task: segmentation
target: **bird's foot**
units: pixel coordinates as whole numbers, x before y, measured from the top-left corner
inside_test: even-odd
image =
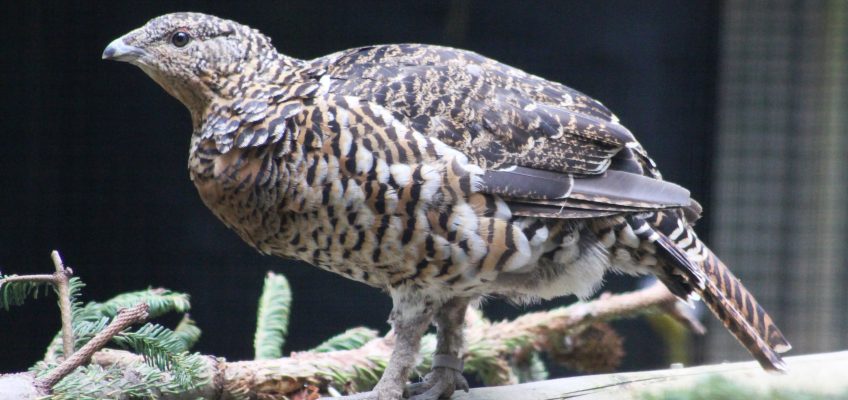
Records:
[[[409,396],[409,400],[425,400],[448,399],[457,388],[467,392],[469,388],[467,381],[459,371],[442,367],[436,367],[429,373],[425,377],[422,382],[414,383],[407,386],[407,393]]]
[[[438,355],[434,358],[433,369],[424,378],[422,382],[414,383],[407,386],[406,394],[409,396],[409,400],[432,400],[449,398],[457,388],[467,392],[470,388],[462,373],[462,361],[454,356]]]

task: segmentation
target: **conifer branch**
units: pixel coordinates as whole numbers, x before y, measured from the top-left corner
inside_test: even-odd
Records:
[[[370,341],[378,337],[378,331],[363,327],[355,327],[333,337],[309,351],[322,354],[323,353],[333,351],[358,349]]]
[[[222,398],[273,398],[301,391],[306,386],[331,387],[338,391],[347,392],[368,390],[375,383],[387,364],[392,348],[393,336],[376,337],[358,348],[323,352],[310,351],[293,353],[290,357],[271,360],[228,362],[209,356],[198,356],[197,365],[205,369],[197,375],[206,377],[206,383],[195,386],[186,391],[162,395],[161,399],[179,399],[196,398],[198,393],[217,393]],[[469,313],[466,335],[468,339],[468,351],[465,356],[466,372],[480,376],[489,384],[517,383],[518,378],[510,365],[504,362],[519,352],[546,352],[556,345],[555,339],[577,334],[597,322],[634,316],[661,310],[665,304],[678,300],[663,287],[656,286],[629,293],[603,296],[595,300],[553,310],[527,314],[514,320],[492,323],[481,318],[475,313]],[[105,349],[93,355],[92,362],[105,368],[124,370],[136,368],[144,361],[142,356],[124,351]],[[431,334],[422,339],[421,362],[416,372],[423,373],[429,368],[435,339]],[[533,376],[544,376],[535,364]],[[169,377],[162,385],[169,384],[174,377]]]
[[[52,250],[51,257],[56,271],[54,275],[54,285],[56,289],[61,316],[62,326],[62,338],[64,354],[67,359],[74,351],[74,336],[73,338],[71,295],[69,280],[73,272],[70,268],[65,267],[58,250]]]
[[[69,356],[59,365],[53,369],[46,375],[40,378],[36,381],[36,385],[47,392],[59,381],[81,365],[88,362],[94,353],[103,348],[102,347],[116,335],[128,327],[139,322],[146,320],[148,317],[148,307],[146,303],[140,303],[134,307],[127,309],[120,310],[117,315],[108,326],[96,335],[78,351]]]
[[[77,352],[62,350],[64,335],[55,337],[45,358],[28,375],[34,392],[43,395],[53,390],[52,400],[101,397],[183,399],[211,396],[229,398],[276,398],[282,395],[301,396],[305,387],[315,396],[319,387],[329,392],[355,392],[371,389],[387,366],[394,339],[391,332],[382,338],[368,328],[354,328],[332,338],[311,351],[296,353],[287,358],[234,362],[187,352],[201,332],[186,315],[176,330],[149,324],[133,332],[123,331],[130,325],[150,317],[174,311],[185,312],[190,306],[186,295],[161,289],[151,289],[123,294],[103,303],[90,302],[81,308],[76,301],[83,283],[76,278],[66,280],[66,316],[70,314]],[[465,357],[466,373],[477,375],[487,386],[544,378],[546,372],[537,354],[545,351],[555,360],[578,366],[611,364],[597,361],[610,353],[615,363],[621,352],[609,351],[617,336],[610,330],[611,340],[582,339],[583,332],[597,332],[602,321],[657,311],[683,313],[674,305],[678,300],[659,284],[646,289],[620,295],[603,295],[596,300],[549,311],[528,314],[511,321],[490,323],[475,309],[467,314],[465,331],[468,347]],[[263,332],[274,332],[278,339],[257,338],[257,342],[280,351],[287,328],[290,294],[287,282],[280,276],[269,275],[262,301],[259,326]],[[35,280],[10,276],[0,279],[0,307],[15,304],[37,293],[40,287],[53,283],[57,275],[35,275]],[[426,334],[422,339],[421,360],[415,371],[422,375],[429,370],[436,337]],[[135,353],[101,348],[110,340],[132,349]],[[566,343],[583,343],[590,351],[575,351]],[[67,279],[69,271],[57,257],[55,262]],[[66,355],[65,361],[56,366],[59,351]],[[675,317],[684,322],[691,320],[684,313]],[[581,364],[580,357],[591,359]]]
[[[120,294],[102,303],[91,301],[80,307],[75,301],[73,304],[73,320],[75,332],[82,329],[90,333],[86,336],[76,338],[75,343],[77,349],[97,332],[91,324],[101,323],[102,319],[111,320],[120,309],[132,307],[139,303],[143,302],[148,305],[149,320],[171,312],[185,313],[191,308],[188,295],[160,288],[150,288],[148,289]],[[56,361],[63,352],[61,345],[61,332],[48,346],[45,356],[44,361],[50,363]],[[79,290],[85,285],[74,277],[71,281],[71,297],[77,299]],[[195,333],[199,338],[199,330]]]
[[[174,330],[174,334],[182,340],[186,349],[192,348],[198,341],[201,335],[201,331],[194,321],[188,314],[185,314]]]
[[[7,276],[0,276],[0,308],[7,310],[14,306],[22,305],[28,298],[38,298],[39,294],[43,288],[53,284],[54,275],[26,275],[22,276],[16,275],[9,275]]]
[[[71,278],[73,271],[64,265],[58,251],[53,250],[50,255],[56,269],[53,274],[18,275],[4,276],[0,275],[0,307],[6,309],[14,305],[21,305],[29,297],[37,298],[41,289],[47,285],[52,285],[57,294],[61,317],[61,335],[62,347],[66,355],[72,354],[74,347],[72,301]]]
[[[268,272],[265,279],[258,309],[257,324],[254,341],[255,359],[273,359],[281,357],[286,335],[287,335],[291,301],[291,292],[289,283],[283,275]]]

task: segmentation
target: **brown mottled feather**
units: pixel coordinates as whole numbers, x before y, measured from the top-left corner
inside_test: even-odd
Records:
[[[655,164],[635,138],[604,105],[582,93],[468,51],[418,44],[378,45],[343,51],[310,61],[294,59],[278,53],[267,37],[244,25],[202,14],[180,13],[159,17],[121,38],[103,56],[134,63],[190,109],[194,129],[190,143],[189,172],[206,206],[240,237],[263,253],[301,259],[327,270],[390,291],[399,303],[395,311],[420,310],[422,304],[448,304],[453,299],[497,294],[519,301],[572,294],[591,296],[608,270],[634,274],[653,273],[682,298],[697,291],[726,326],[766,368],[781,369],[779,353],[790,345],[755,300],[690,229],[702,210],[685,189],[663,180]],[[168,40],[179,30],[193,35],[187,46],[172,45]]]

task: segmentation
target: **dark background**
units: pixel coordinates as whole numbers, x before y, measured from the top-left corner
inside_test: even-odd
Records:
[[[205,333],[196,350],[233,359],[250,358],[256,305],[264,274],[270,269],[286,274],[295,296],[286,350],[304,350],[351,326],[366,325],[385,331],[390,302],[386,294],[305,265],[258,255],[215,219],[202,204],[187,176],[186,161],[191,119],[185,109],[134,66],[100,60],[102,50],[111,40],[165,12],[202,11],[248,24],[271,36],[279,51],[299,58],[312,58],[353,46],[394,42],[425,42],[466,48],[573,87],[605,102],[637,136],[662,168],[665,178],[687,186],[708,209],[713,145],[719,6],[711,2],[651,1],[456,1],[410,2],[288,1],[278,3],[228,2],[103,3],[87,2],[4,2],[0,9],[3,29],[0,50],[0,271],[20,274],[52,271],[49,252],[57,248],[86,284],[85,299],[103,300],[122,292],[156,285],[192,294],[193,316]],[[0,314],[0,372],[23,370],[38,360],[60,324],[53,298],[38,300]],[[662,349],[644,321],[618,323],[626,335],[627,353],[624,369],[659,367],[666,362]],[[523,311],[495,300],[484,307],[490,318],[514,316]],[[635,282],[613,278],[607,288],[621,291]],[[543,307],[572,302],[571,296]]]

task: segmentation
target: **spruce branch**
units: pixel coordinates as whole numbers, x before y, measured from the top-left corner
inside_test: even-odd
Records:
[[[189,295],[160,288],[148,288],[148,289],[120,294],[102,303],[91,301],[82,306],[75,306],[73,313],[74,326],[84,322],[95,323],[105,318],[110,319],[114,317],[120,309],[133,307],[135,305],[143,302],[149,306],[148,315],[149,320],[171,312],[186,313],[190,308]],[[56,361],[64,352],[60,346],[61,341],[58,334],[48,346],[44,359],[48,363]],[[92,335],[85,338],[80,338],[76,340],[77,349]],[[72,291],[81,289],[84,285],[79,281],[79,289],[74,289],[74,279],[72,279]]]
[[[144,303],[140,303],[134,307],[126,309],[120,310],[114,320],[105,328],[84,345],[78,352],[74,353],[68,357],[63,362],[48,373],[36,381],[36,385],[47,392],[59,381],[81,365],[88,362],[94,353],[102,348],[111,339],[116,335],[131,325],[144,320],[148,317],[148,306]]]
[[[175,335],[182,340],[186,349],[191,349],[198,341],[201,335],[201,331],[194,321],[188,314],[185,314],[174,330]]]
[[[283,275],[268,272],[265,279],[258,309],[257,324],[254,341],[255,359],[273,359],[281,357],[287,333],[291,302],[291,292],[289,283]]]
[[[214,359],[196,354],[190,354],[185,351],[189,345],[199,334],[199,329],[185,318],[181,324],[183,330],[198,330],[188,335],[194,337],[187,340],[181,333],[153,324],[147,324],[133,332],[124,331],[113,337],[112,341],[131,349],[138,355],[136,360],[129,364],[111,364],[98,359],[98,354],[107,353],[113,350],[107,348],[95,353],[93,364],[80,366],[55,385],[50,400],[115,398],[120,399],[151,398],[161,398],[163,394],[178,395],[188,393],[196,394],[191,398],[206,398],[209,393],[192,391],[195,386],[203,386],[207,384],[207,374]],[[37,374],[51,371],[51,365],[41,362],[32,369]]]
[[[112,320],[110,317],[101,317],[101,319],[89,321],[80,321],[74,323],[74,334],[75,338],[74,349],[80,349],[87,343],[106,328]]]
[[[17,306],[21,305],[29,298],[38,298],[42,291],[53,283],[54,275],[26,275],[22,276],[16,275],[9,275],[7,276],[0,276],[0,305],[4,310],[8,310],[13,306]]]
[[[198,370],[196,376],[204,376],[206,383],[195,385],[191,390],[160,396],[163,400],[195,398],[201,393],[217,393],[220,398],[276,398],[301,391],[307,386],[331,387],[339,391],[367,390],[375,383],[387,364],[392,349],[393,337],[391,333],[386,336],[372,339],[359,348],[324,352],[297,352],[286,358],[235,362],[226,362],[211,356],[196,355]],[[465,356],[466,372],[482,376],[489,384],[517,382],[518,378],[507,361],[518,352],[547,352],[554,343],[550,339],[578,333],[597,322],[638,315],[661,310],[663,305],[677,300],[661,285],[629,293],[603,296],[595,300],[549,311],[527,314],[514,320],[490,323],[472,311],[467,318],[466,335],[468,342],[468,351]],[[144,357],[124,351],[106,349],[95,354],[91,361],[100,366],[130,370],[138,368]],[[434,335],[426,335],[422,342],[420,372],[425,371],[430,364],[435,341]],[[163,385],[173,385],[173,378],[163,374]]]
[[[57,294],[62,326],[61,339],[64,354],[72,354],[74,342],[72,320],[72,297],[71,278],[73,271],[65,266],[58,251],[54,250],[51,253],[51,258],[54,264],[55,272],[51,274],[23,275],[24,276],[13,275],[4,277],[0,274],[0,307],[8,310],[10,306],[21,305],[28,297],[37,298],[41,290],[51,284]],[[75,286],[76,291],[81,287],[81,283]]]
[[[311,352],[322,353],[333,351],[357,349],[378,336],[378,331],[363,327],[355,327],[333,337],[311,350]]]
[[[196,384],[203,384],[207,381],[200,373],[206,370],[206,359],[200,355],[187,353],[188,348],[197,341],[201,332],[187,316],[181,322],[178,332],[156,325],[149,324],[134,332],[121,332],[131,325],[142,321],[153,315],[159,315],[173,311],[186,312],[190,306],[187,295],[160,289],[151,289],[123,294],[103,303],[91,302],[82,307],[79,298],[84,285],[77,277],[71,277],[72,271],[64,265],[58,252],[54,251],[51,255],[56,271],[53,275],[0,276],[0,306],[5,308],[23,303],[27,298],[36,297],[47,287],[52,285],[58,296],[63,328],[50,344],[44,361],[38,363],[31,369],[32,393],[47,394],[58,386],[63,393],[51,398],[101,398],[126,390],[128,394],[139,393],[141,397],[150,397],[150,393],[170,392],[175,393],[188,391]],[[132,370],[134,375],[121,382],[107,382],[110,376],[124,375],[121,371],[95,366],[82,366],[111,339],[142,354],[142,360],[150,364],[135,366]],[[105,388],[112,383],[119,392]],[[73,379],[65,380],[70,374],[74,375]]]
[[[199,336],[199,329],[186,316],[175,331],[156,325],[149,324],[133,332],[124,331],[129,325],[151,316],[154,312],[183,311],[189,309],[188,296],[159,289],[149,289],[121,295],[103,303],[90,303],[81,308],[72,300],[73,326],[80,349],[58,366],[54,356],[38,364],[29,375],[36,393],[48,393],[53,388],[52,399],[91,398],[140,398],[183,399],[209,396],[231,398],[273,398],[302,395],[307,386],[313,395],[319,386],[330,392],[353,392],[371,389],[387,366],[394,342],[393,332],[379,338],[374,330],[355,328],[330,339],[312,351],[294,353],[288,358],[234,362],[186,352]],[[563,358],[597,358],[593,352],[563,352],[569,344],[582,339],[579,335],[589,332],[589,339],[606,337],[589,328],[603,321],[655,311],[678,313],[681,309],[671,306],[678,301],[661,285],[620,295],[603,295],[596,300],[549,311],[527,314],[514,320],[493,323],[485,319],[477,309],[467,313],[465,327],[468,349],[464,356],[467,374],[475,374],[485,383],[491,385],[511,383],[545,377],[545,371],[538,358],[540,352]],[[288,285],[276,280],[264,293],[277,294],[263,301],[265,321],[274,321],[280,338],[284,337],[290,303]],[[420,360],[415,372],[422,374],[429,370],[436,341],[433,334],[422,337]],[[110,339],[137,352],[101,349]],[[81,282],[69,284],[68,299],[77,299]],[[143,316],[129,317],[126,313],[139,308],[143,306]],[[132,301],[139,301],[131,310],[119,307]],[[594,340],[598,347],[606,347],[607,340]],[[54,354],[61,351],[56,337]],[[274,301],[281,297],[285,300],[282,307]],[[90,358],[93,364],[83,366]],[[13,279],[13,284],[25,281]]]
[[[81,313],[82,318],[91,316],[96,318],[102,316],[114,316],[119,309],[130,307],[141,302],[148,304],[149,310],[149,318],[155,318],[172,312],[183,313],[188,312],[191,308],[188,294],[179,293],[161,288],[147,288],[149,289],[120,294],[102,303],[97,303],[93,302],[86,305]]]
[[[175,356],[186,351],[185,342],[173,331],[163,326],[156,324],[147,323],[135,331],[123,332],[117,335],[113,338],[116,343],[125,348],[132,349],[136,354],[141,354],[149,365],[156,367],[161,370],[170,370],[175,364]]]

